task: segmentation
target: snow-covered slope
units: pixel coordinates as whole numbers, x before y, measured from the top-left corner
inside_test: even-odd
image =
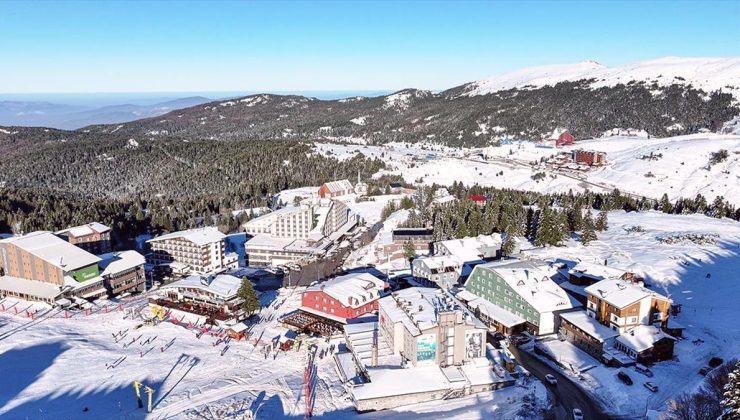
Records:
[[[708,91],[720,89],[731,92],[736,98],[740,98],[740,57],[722,58],[689,58],[667,57],[658,59],[629,64],[611,68],[593,61],[587,61],[578,63],[527,68],[510,73],[486,78],[470,83],[465,86],[463,95],[482,95],[512,88],[537,87],[556,84],[560,82],[588,79],[595,79],[592,87],[609,86],[634,81],[655,81],[661,86],[673,84],[691,84],[695,87]]]

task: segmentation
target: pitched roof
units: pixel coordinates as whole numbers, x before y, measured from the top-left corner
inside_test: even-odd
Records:
[[[586,262],[579,262],[567,272],[576,277],[587,276],[598,280],[609,279],[617,279],[622,277],[627,272],[625,271],[614,267]]]
[[[644,287],[627,281],[610,279],[603,280],[585,288],[587,293],[607,302],[609,304],[618,308],[623,308],[647,297],[653,297],[665,300],[670,300],[670,299]]]
[[[328,182],[324,184],[331,193],[346,192],[350,192],[354,189],[350,181],[346,179],[341,180]]]
[[[22,236],[18,236],[4,239],[0,242],[6,243],[10,243],[34,255],[63,270],[68,271],[77,269],[95,264],[99,262],[100,258],[58,237],[52,233],[47,231],[37,231]]]
[[[620,334],[601,324],[595,319],[589,316],[585,311],[579,310],[580,311],[569,312],[560,314],[561,318],[572,324],[585,332],[590,336],[602,342],[608,339],[618,336]]]
[[[321,291],[332,297],[345,306],[356,308],[378,299],[385,286],[385,282],[372,274],[366,273],[354,273],[345,275],[308,287],[306,291]]]
[[[199,228],[174,232],[153,238],[147,241],[148,243],[179,238],[185,239],[194,243],[197,245],[201,246],[222,240],[226,236],[214,227],[205,227],[203,228]]]
[[[491,235],[480,235],[476,237],[467,237],[460,239],[453,239],[439,242],[438,244],[447,249],[450,254],[455,256],[464,262],[475,261],[481,259],[482,256],[479,248],[490,247],[500,247],[502,244],[501,234],[493,234]]]
[[[111,231],[111,228],[107,226],[97,222],[93,222],[84,225],[73,227],[57,232],[59,234],[69,233],[74,237],[79,237],[93,234],[94,233],[102,233],[106,232]]]
[[[554,270],[550,268],[546,262],[537,260],[505,260],[479,265],[473,270],[489,270],[494,272],[506,282],[508,286],[520,296],[536,310],[541,313],[572,308],[573,304],[566,292],[551,279]]]
[[[62,292],[59,287],[52,284],[39,281],[25,279],[9,276],[0,276],[0,290],[33,296],[39,298],[52,300],[61,295]]]
[[[241,285],[241,279],[230,275],[221,274],[214,277],[209,285],[207,277],[196,275],[192,275],[178,281],[162,286],[160,290],[168,289],[189,288],[195,288],[211,292],[220,296],[225,300],[235,297]]]
[[[102,260],[98,265],[104,270],[99,274],[103,276],[116,273],[145,264],[145,257],[133,250],[126,250],[128,251],[115,252],[99,255]]]
[[[659,329],[653,326],[647,325],[640,325],[616,338],[622,344],[638,353],[652,348],[655,343],[665,338],[676,341],[676,339],[667,334],[664,333]]]

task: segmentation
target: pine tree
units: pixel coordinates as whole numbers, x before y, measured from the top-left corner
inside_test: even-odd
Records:
[[[510,233],[505,233],[505,239],[502,245],[501,249],[504,256],[511,256],[514,252],[516,247],[516,243],[513,235],[509,234]]]
[[[591,242],[598,239],[596,235],[593,217],[591,212],[589,211],[583,219],[583,225],[581,238],[581,242],[585,247]]]
[[[662,212],[664,213],[668,213],[668,214],[672,213],[673,207],[667,195],[667,193],[664,193],[660,201],[659,207]]]
[[[247,318],[253,314],[260,309],[261,305],[258,297],[256,292],[251,283],[246,276],[242,278],[241,285],[237,293],[238,298],[242,299],[242,309],[244,313]]]
[[[404,244],[403,250],[405,258],[410,261],[416,256],[416,252],[415,248],[413,244],[410,240],[407,240]]]
[[[736,365],[733,371],[728,374],[728,383],[725,385],[722,404],[725,409],[725,418],[740,418],[740,360]]]
[[[597,217],[595,225],[596,230],[600,232],[604,232],[608,229],[608,225],[607,212],[602,210]]]

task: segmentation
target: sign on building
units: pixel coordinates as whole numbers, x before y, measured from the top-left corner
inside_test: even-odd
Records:
[[[436,334],[425,334],[417,337],[417,363],[429,363],[433,364],[436,360],[436,349],[437,345],[436,338]]]
[[[483,345],[483,338],[482,333],[478,332],[465,332],[465,349],[466,361],[473,358],[482,357]]]

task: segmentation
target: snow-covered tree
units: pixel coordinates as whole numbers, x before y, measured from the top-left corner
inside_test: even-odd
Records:
[[[722,404],[724,408],[724,418],[740,418],[740,361],[735,366],[734,370],[728,374],[728,382],[724,388],[724,397],[722,401]]]
[[[588,246],[590,242],[598,239],[595,230],[594,222],[593,217],[591,212],[589,211],[583,219],[582,227],[581,242],[584,246]]]

